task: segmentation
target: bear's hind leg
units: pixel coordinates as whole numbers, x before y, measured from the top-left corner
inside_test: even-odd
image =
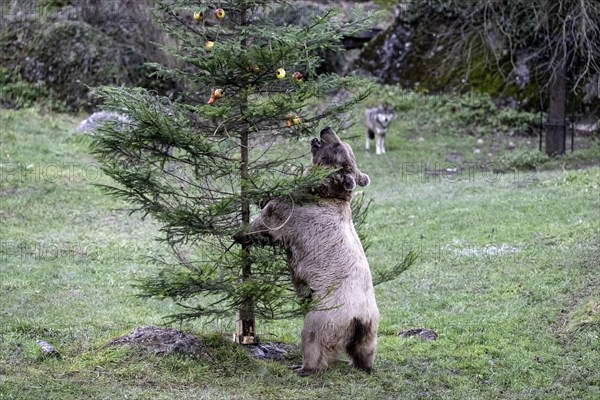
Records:
[[[325,353],[319,344],[315,343],[307,345],[303,342],[302,347],[302,365],[294,369],[297,374],[301,376],[305,376],[317,371],[322,370],[327,368],[330,360],[326,352]]]
[[[375,354],[376,344],[376,333],[371,328],[371,323],[366,324],[357,319],[354,319],[353,324],[354,332],[346,348],[347,353],[351,356],[351,364],[353,367],[370,373],[372,370]]]
[[[358,348],[349,349],[348,352],[352,360],[350,364],[353,367],[364,371],[369,373],[372,371],[375,354],[375,346],[373,345],[371,346],[361,346]]]
[[[331,361],[334,357],[332,351],[328,347],[326,343],[322,343],[324,339],[319,334],[315,329],[306,329],[307,321],[305,319],[305,326],[302,331],[302,366],[291,367],[301,376],[306,376],[318,370],[326,369]],[[310,322],[308,325],[311,326]]]

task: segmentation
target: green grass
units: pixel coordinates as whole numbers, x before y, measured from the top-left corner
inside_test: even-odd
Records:
[[[494,174],[494,165],[511,156],[501,137],[485,136],[483,145],[473,135],[449,134],[430,117],[415,122],[413,108],[399,114],[388,140],[385,157],[363,152],[362,127],[354,127],[343,137],[351,137],[359,166],[373,181],[364,191],[373,199],[366,229],[373,241],[367,256],[373,269],[391,268],[411,248],[422,252],[416,264],[396,279],[375,288],[381,315],[376,369],[371,376],[351,369],[342,362],[309,378],[298,378],[283,364],[255,360],[224,338],[233,332],[233,320],[199,321],[175,327],[201,335],[214,350],[214,360],[190,360],[173,356],[162,358],[102,346],[110,339],[138,326],[161,324],[162,317],[176,310],[170,302],[136,298],[132,282],[156,269],[147,259],[165,250],[154,239],[158,228],[153,222],[126,214],[126,205],[101,193],[92,183],[105,182],[87,151],[88,140],[72,132],[79,119],[57,114],[40,115],[36,110],[0,111],[0,399],[172,399],[346,399],[447,398],[458,399],[592,399],[600,397],[600,331],[598,320],[600,249],[600,176],[598,143],[588,138],[576,152],[539,169]],[[266,338],[298,344],[302,320],[258,323]],[[420,327],[436,330],[439,337],[434,343],[395,336],[399,331]],[[456,166],[450,155],[468,168],[451,177],[425,177],[424,170]],[[62,353],[62,359],[42,359],[34,341],[46,339]],[[517,148],[535,147],[535,138],[516,137]],[[472,153],[475,146],[483,147],[481,153]]]

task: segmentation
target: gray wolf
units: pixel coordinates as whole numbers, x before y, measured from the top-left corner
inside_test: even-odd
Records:
[[[376,154],[385,154],[385,137],[388,131],[388,129],[394,117],[394,111],[388,104],[384,104],[379,107],[366,109],[365,112],[366,140],[365,149],[369,150],[371,139],[375,139],[376,150]]]

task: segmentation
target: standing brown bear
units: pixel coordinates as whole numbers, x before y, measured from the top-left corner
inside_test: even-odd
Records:
[[[352,190],[358,185],[365,186],[369,184],[369,177],[357,168],[354,155],[349,145],[341,141],[330,127],[320,132],[320,139],[314,138],[311,142],[312,164],[334,170],[315,190],[319,197],[314,201],[296,205],[285,199],[274,199],[268,202],[259,215],[250,225],[248,232],[236,236],[236,240],[248,243],[261,243],[267,242],[281,245],[286,251],[295,289],[301,296],[319,299],[318,309],[306,313],[301,336],[303,365],[294,367],[298,374],[305,375],[326,368],[340,354],[345,352],[351,357],[351,366],[370,372],[372,368],[375,354],[379,314],[375,299],[371,275],[367,259],[353,224],[350,203]]]

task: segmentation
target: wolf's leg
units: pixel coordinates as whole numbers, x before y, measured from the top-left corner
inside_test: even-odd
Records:
[[[370,146],[369,132],[367,129],[366,133],[366,137],[365,150],[369,150]]]

